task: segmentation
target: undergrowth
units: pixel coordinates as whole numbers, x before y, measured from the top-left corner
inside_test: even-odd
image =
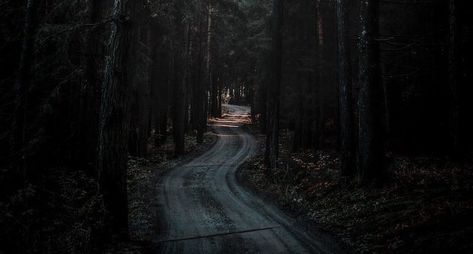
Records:
[[[473,250],[471,238],[473,234],[473,168],[471,162],[460,167],[446,158],[389,156],[388,178],[382,187],[362,187],[352,182],[343,181],[339,174],[340,163],[336,152],[327,150],[318,152],[310,151],[295,153],[282,149],[281,158],[278,169],[268,178],[266,169],[261,158],[257,157],[242,167],[242,176],[258,191],[263,192],[275,199],[279,204],[296,215],[311,219],[319,226],[337,235],[352,250],[356,253],[467,253]]]

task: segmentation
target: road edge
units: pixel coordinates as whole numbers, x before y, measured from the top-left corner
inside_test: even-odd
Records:
[[[242,130],[252,136],[256,141],[256,151],[254,155],[240,165],[236,170],[235,175],[237,183],[245,189],[265,202],[277,208],[287,216],[295,220],[295,226],[303,231],[311,232],[310,233],[324,238],[321,240],[335,246],[342,253],[348,254],[353,253],[349,248],[335,233],[323,228],[323,226],[312,220],[303,214],[299,214],[295,211],[290,210],[282,206],[279,199],[275,193],[270,193],[252,184],[248,177],[248,165],[251,159],[258,156],[264,156],[264,150],[262,144],[263,142],[257,137],[262,135],[257,131],[254,130],[254,126],[250,124],[242,126]]]

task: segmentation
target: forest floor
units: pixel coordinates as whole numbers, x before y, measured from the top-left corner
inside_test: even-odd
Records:
[[[341,182],[338,172],[340,162],[335,151],[321,151],[315,154],[311,151],[292,153],[282,147],[279,170],[275,172],[272,177],[267,178],[263,162],[264,136],[253,130],[258,140],[260,156],[255,157],[240,168],[239,177],[244,184],[265,197],[271,199],[286,211],[301,219],[308,219],[320,228],[334,234],[355,253],[471,253],[473,246],[471,239],[473,232],[473,162],[459,167],[445,158],[423,157],[411,158],[390,155],[388,159],[390,164],[388,172],[390,177],[382,187],[360,188],[354,184]],[[288,135],[282,134],[281,144],[288,143]]]

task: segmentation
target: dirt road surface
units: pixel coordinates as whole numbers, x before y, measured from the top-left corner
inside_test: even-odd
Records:
[[[264,201],[237,183],[236,174],[239,165],[256,153],[256,140],[241,128],[242,124],[249,119],[249,108],[240,106],[227,105],[228,114],[223,118],[212,122],[211,127],[219,138],[210,150],[186,164],[176,167],[164,176],[157,185],[158,191],[158,214],[161,226],[160,233],[154,243],[154,253],[161,253],[317,253],[341,253],[336,244],[320,233],[308,232],[295,224],[295,220],[271,204]]]

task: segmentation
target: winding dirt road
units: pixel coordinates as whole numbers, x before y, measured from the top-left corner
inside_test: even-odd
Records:
[[[322,235],[316,235],[306,232],[296,225],[294,220],[272,205],[267,203],[239,185],[236,179],[236,173],[238,166],[255,153],[256,143],[253,137],[241,128],[242,122],[248,119],[249,108],[229,105],[229,114],[212,124],[212,128],[218,136],[218,140],[209,151],[186,164],[175,168],[165,175],[158,185],[158,214],[161,219],[161,233],[155,243],[155,252],[160,253],[314,253],[340,253],[336,245]]]

